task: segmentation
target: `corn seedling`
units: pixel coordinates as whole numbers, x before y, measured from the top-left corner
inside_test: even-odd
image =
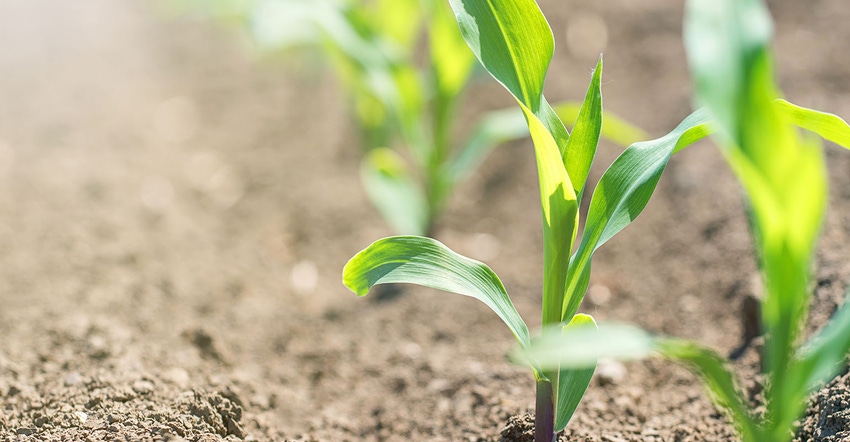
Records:
[[[602,129],[601,58],[593,73],[588,90],[570,133],[543,95],[543,84],[553,52],[554,42],[548,23],[534,0],[450,0],[465,40],[485,69],[513,95],[527,124],[533,143],[537,163],[543,224],[544,256],[542,310],[542,324],[548,328],[583,330],[583,325],[595,327],[594,318],[577,312],[588,286],[592,256],[597,249],[634,220],[645,207],[671,155],[708,134],[707,112],[696,112],[670,133],[659,139],[632,144],[609,167],[594,190],[581,238],[578,242],[579,206]],[[529,352],[531,341],[527,326],[514,307],[500,279],[484,264],[459,255],[435,240],[416,236],[396,236],[379,240],[354,256],[343,269],[343,282],[353,291],[363,297],[375,284],[412,283],[472,297],[484,302],[507,325],[522,349]],[[531,359],[531,368],[537,384],[535,442],[551,442],[567,424],[584,394],[595,369],[595,360],[583,367],[548,365],[544,368]]]
[[[200,11],[243,26],[260,46],[279,50],[295,47],[318,49],[330,63],[348,95],[363,149],[361,177],[367,195],[395,233],[430,235],[456,184],[470,173],[496,145],[528,135],[521,113],[517,110],[495,111],[482,115],[466,139],[457,143],[454,138],[457,132],[455,112],[473,74],[474,57],[462,38],[446,0],[220,0],[216,1],[182,0],[184,9]],[[641,131],[611,115],[603,129],[603,136],[623,145],[645,137]],[[565,103],[554,108],[569,121],[574,121],[580,103]]]
[[[708,115],[710,131],[744,190],[757,261],[763,278],[764,294],[761,309],[761,321],[764,337],[762,368],[766,377],[763,414],[757,414],[719,354],[694,342],[652,335],[628,326],[604,326],[562,334],[547,333],[529,349],[520,349],[516,354],[544,370],[563,366],[577,367],[592,366],[599,356],[640,357],[653,353],[688,364],[705,381],[717,405],[725,409],[745,442],[779,442],[792,440],[795,423],[805,409],[807,396],[838,373],[850,348],[850,303],[846,302],[814,337],[803,343],[802,333],[810,301],[810,270],[827,198],[827,178],[820,144],[811,134],[798,132],[796,125],[845,147],[850,147],[850,127],[839,117],[799,107],[781,99],[774,77],[771,48],[772,22],[762,0],[688,0],[685,27],[685,42],[696,92],[696,102],[706,107],[696,113]]]

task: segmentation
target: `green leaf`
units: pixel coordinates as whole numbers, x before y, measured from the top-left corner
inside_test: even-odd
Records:
[[[747,109],[741,105],[752,89],[751,79],[748,74],[755,59],[765,56],[772,34],[772,24],[765,6],[760,0],[689,0],[686,4],[684,39],[689,63],[697,92],[698,105],[706,105],[720,124],[724,136],[737,142],[742,138],[740,122],[742,115],[747,115]]]
[[[592,256],[596,250],[635,219],[647,204],[671,156],[691,144],[709,135],[709,118],[705,110],[697,110],[686,118],[672,131],[663,137],[654,140],[635,143],[625,150],[611,165],[603,175],[593,193],[582,238],[578,248],[571,260],[563,308],[562,317],[569,317],[576,312],[586,290],[589,279]]]
[[[766,289],[762,309],[762,322],[765,330],[764,367],[770,378],[765,394],[767,404],[767,440],[785,436],[799,417],[804,399],[804,391],[791,361],[804,323],[809,301],[809,275],[812,257],[826,202],[826,176],[820,145],[801,141],[791,122],[775,101],[780,95],[775,83],[770,45],[772,26],[765,4],[759,0],[689,0],[686,18],[686,46],[699,100],[707,105],[719,124],[719,143],[732,169],[745,189],[750,205],[751,225]]]
[[[776,110],[786,118],[789,122],[802,128],[817,134],[825,139],[844,147],[850,149],[850,126],[841,118],[833,114],[818,111],[795,105],[783,99],[777,99],[773,102]]]
[[[475,298],[483,302],[501,318],[514,335],[521,346],[526,348],[529,344],[529,333],[526,325],[512,303],[502,283],[493,271],[483,263],[467,258],[452,251],[440,242],[430,238],[411,236],[398,236],[380,239],[351,258],[343,269],[343,283],[351,290],[360,296],[366,295],[371,287],[377,284],[398,283],[411,283]]]
[[[807,394],[822,386],[824,382],[828,382],[845,366],[844,362],[847,354],[850,350],[850,301],[850,287],[848,287],[843,305],[832,317],[825,327],[806,343],[797,353],[799,376],[801,387]]]
[[[563,154],[566,170],[573,184],[578,200],[580,200],[585,187],[588,175],[597,149],[603,121],[602,107],[601,78],[603,64],[601,56],[591,78],[585,98],[575,122],[574,127]]]
[[[736,385],[734,375],[725,365],[725,360],[715,352],[692,342],[678,339],[657,339],[655,343],[655,349],[665,357],[683,362],[690,366],[693,370],[705,380],[716,404],[729,411],[744,440],[750,442],[766,440],[761,437],[761,431],[749,411],[748,402],[739,387]]]
[[[500,82],[522,103],[536,113],[540,108],[545,76],[554,50],[554,40],[550,28],[538,6],[534,0],[449,0],[453,9],[462,34],[468,45],[487,70]]]
[[[554,50],[554,38],[545,18],[534,0],[450,0],[463,37],[481,63],[493,77],[507,88],[517,101],[537,117],[554,139],[559,151],[563,154],[569,135],[563,124],[543,96],[543,87],[547,70]]]
[[[562,321],[561,311],[569,262],[569,255],[577,232],[578,222],[578,202],[556,146],[553,138],[540,121],[523,106],[527,119],[531,136],[534,143],[537,164],[543,221],[544,257],[543,324],[555,323]]]
[[[388,148],[374,148],[367,153],[362,163],[361,170],[361,177],[364,188],[370,199],[393,230],[398,233],[424,235],[428,225],[427,203],[421,189],[411,174],[404,161],[397,153]]]
[[[558,390],[556,398],[556,407],[555,432],[563,430],[569,422],[586,391],[596,368],[595,362],[592,366],[579,368],[561,368],[559,374],[557,382]],[[564,327],[565,332],[566,330],[584,327],[591,327],[596,328],[596,324],[591,316],[583,314],[578,314],[573,316],[569,324]]]

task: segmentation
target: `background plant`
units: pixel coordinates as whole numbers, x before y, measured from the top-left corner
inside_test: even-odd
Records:
[[[593,193],[582,236],[578,243],[579,203],[584,192],[602,127],[601,58],[594,72],[571,134],[543,96],[543,85],[554,46],[551,30],[534,0],[451,0],[452,5],[465,40],[485,68],[514,96],[525,119],[533,142],[537,163],[543,224],[544,251],[542,321],[545,327],[561,330],[595,324],[591,316],[576,313],[588,287],[592,257],[595,251],[638,216],[646,205],[671,155],[706,135],[708,118],[706,112],[697,112],[670,133],[656,140],[633,144],[620,155],[602,176]],[[485,303],[505,322],[523,349],[527,349],[531,343],[527,326],[515,309],[502,283],[491,269],[483,264],[457,254],[435,240],[416,236],[399,236],[380,239],[353,257],[343,271],[343,281],[355,294],[365,295],[374,284],[412,283],[473,297]],[[530,364],[537,383],[535,442],[550,442],[567,424],[588,386],[596,362],[580,368],[552,365],[541,370],[533,359]]]
[[[361,177],[367,195],[395,233],[430,235],[455,186],[473,170],[497,144],[524,136],[528,133],[521,113],[514,109],[486,113],[475,122],[471,131],[460,131],[455,113],[474,73],[474,56],[463,41],[448,3],[444,0],[180,0],[179,10],[210,15],[244,30],[263,47],[278,50],[297,48],[316,50],[329,62],[348,96],[363,150]],[[643,132],[609,114],[602,134],[623,146],[645,137]],[[563,103],[554,107],[561,117],[571,123],[576,117],[581,103]],[[455,140],[459,132],[469,132],[462,141]]]
[[[709,115],[714,138],[745,192],[755,252],[765,287],[760,317],[765,341],[761,365],[766,376],[763,414],[756,412],[717,353],[696,343],[672,338],[654,337],[634,328],[622,326],[578,331],[565,337],[549,333],[524,354],[538,366],[549,367],[593,365],[599,356],[641,357],[655,351],[666,357],[685,362],[706,381],[716,403],[728,412],[745,442],[791,441],[795,423],[805,409],[807,396],[839,371],[850,346],[850,305],[845,304],[816,336],[801,344],[811,294],[810,269],[826,204],[827,185],[826,172],[819,143],[811,135],[799,133],[794,124],[850,148],[850,127],[838,117],[796,106],[781,99],[774,77],[771,48],[772,25],[766,6],[759,0],[690,0],[687,5],[685,40],[698,103],[706,106],[700,112]]]

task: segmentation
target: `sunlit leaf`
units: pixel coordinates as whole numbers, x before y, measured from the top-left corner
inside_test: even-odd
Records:
[[[725,364],[725,360],[715,352],[690,341],[675,339],[657,339],[655,343],[655,349],[665,357],[686,363],[706,381],[716,403],[730,412],[733,418],[733,422],[741,433],[744,440],[752,441],[769,440],[761,438],[761,430],[750,413],[747,401],[740,388],[735,382],[735,377]]]
[[[463,37],[481,63],[490,74],[507,88],[516,99],[536,116],[555,140],[560,152],[564,151],[569,135],[561,121],[543,96],[543,86],[546,74],[554,49],[554,38],[545,18],[534,0],[450,0]]]
[[[764,4],[759,0],[689,0],[686,4],[684,39],[692,75],[696,87],[698,104],[707,106],[720,125],[727,139],[738,140],[742,137],[739,123],[741,115],[747,112],[740,104],[751,91],[750,79],[747,74],[753,59],[764,55],[772,35],[772,25]]]
[[[706,110],[697,110],[680,123],[675,129],[663,137],[654,140],[635,143],[625,150],[611,165],[601,178],[592,195],[584,230],[579,246],[571,261],[563,309],[563,317],[570,317],[577,310],[586,290],[589,279],[592,255],[603,244],[633,221],[641,212],[648,202],[670,158],[674,153],[709,135],[709,119]]]
[[[493,271],[484,264],[455,253],[439,242],[430,238],[411,236],[396,236],[379,240],[357,254],[343,268],[343,282],[347,287],[360,296],[366,295],[371,287],[377,284],[398,283],[411,283],[472,297],[482,301],[504,321],[522,347],[529,346],[529,333],[526,325],[512,303],[502,283]]]
[[[588,175],[597,149],[603,121],[602,107],[601,78],[603,64],[601,56],[591,78],[584,102],[581,107],[563,155],[567,173],[573,183],[576,194],[580,200],[585,187]]]
[[[748,411],[747,402],[734,380],[734,375],[726,368],[724,359],[711,350],[689,341],[653,336],[639,328],[629,325],[605,323],[596,327],[588,325],[568,328],[563,331],[548,328],[540,338],[533,339],[528,349],[519,348],[511,353],[512,359],[522,364],[533,360],[543,371],[559,367],[587,367],[595,365],[598,359],[630,360],[647,358],[655,353],[685,363],[706,380],[714,394],[715,401],[732,412],[735,423],[745,436],[757,436],[761,431]],[[749,438],[745,440],[761,440]]]
[[[833,314],[827,325],[813,337],[797,353],[800,386],[807,394],[822,386],[826,382],[832,379],[843,367],[846,355],[850,352],[850,301],[850,288],[849,286],[845,296],[844,303],[838,311]]]
[[[402,50],[408,53],[412,53],[416,42],[416,38],[421,28],[422,16],[419,0],[377,0],[374,4],[374,12],[371,17],[374,24],[374,33],[399,45]],[[360,2],[362,7],[365,2]]]
[[[792,124],[801,114],[775,100],[780,97],[774,76],[770,42],[773,27],[765,5],[761,0],[689,0],[685,27],[686,47],[699,101],[705,103],[719,124],[718,141],[730,166],[744,187],[749,201],[752,229],[766,288],[762,308],[762,322],[765,334],[763,367],[770,378],[765,390],[767,433],[763,438],[744,434],[748,441],[782,439],[792,429],[804,407],[805,391],[791,362],[804,322],[809,300],[809,277],[811,262],[826,202],[826,175],[821,151],[817,143],[801,140]]]
[[[795,105],[783,99],[776,99],[774,102],[775,109],[780,112],[789,122],[802,128],[817,134],[825,139],[844,147],[850,149],[850,126],[841,118],[833,114],[818,111]]]
[[[554,41],[550,28],[534,0],[493,0],[485,1],[463,0],[449,0],[453,9],[462,34],[468,45],[487,70],[500,82],[522,103],[534,112],[538,111],[541,103],[544,79],[553,53]]]

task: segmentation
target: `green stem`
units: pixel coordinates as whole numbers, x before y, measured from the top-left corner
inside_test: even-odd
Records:
[[[432,144],[427,166],[426,191],[428,202],[428,231],[433,230],[433,221],[441,214],[446,197],[450,193],[451,183],[447,181],[446,163],[449,159],[451,146],[450,141],[450,130],[452,122],[452,117],[455,101],[454,97],[445,96],[438,92],[434,100],[433,111],[433,133]]]
[[[554,430],[554,422],[555,418],[554,401],[553,384],[545,380],[537,380],[536,406],[534,436],[534,442],[556,442],[556,434]]]

